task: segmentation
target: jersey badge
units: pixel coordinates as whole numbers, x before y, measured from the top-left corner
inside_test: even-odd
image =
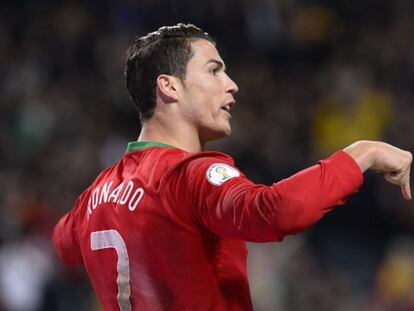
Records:
[[[218,186],[222,184],[226,181],[230,179],[235,177],[239,177],[240,175],[239,171],[232,167],[224,163],[214,163],[207,169],[206,176],[208,181],[212,184]]]

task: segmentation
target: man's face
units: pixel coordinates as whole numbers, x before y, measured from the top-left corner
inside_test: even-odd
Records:
[[[193,56],[189,61],[187,65],[186,76],[180,91],[180,102],[182,115],[185,121],[192,126],[198,133],[201,142],[203,143],[229,135],[231,133],[230,120],[231,119],[230,110],[235,103],[233,96],[238,90],[237,86],[229,77],[226,73],[224,63],[214,45],[207,40],[201,39],[192,43]]]

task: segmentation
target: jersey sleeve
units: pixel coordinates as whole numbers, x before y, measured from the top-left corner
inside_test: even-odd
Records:
[[[77,227],[76,223],[77,213],[77,207],[82,198],[79,198],[76,203],[74,208],[69,212],[62,217],[56,225],[53,231],[53,243],[56,251],[59,256],[64,262],[77,264],[78,263],[82,263],[82,258],[79,241],[77,234]]]
[[[193,219],[223,238],[241,239],[255,242],[278,241],[282,240],[284,236],[301,231],[317,222],[323,215],[330,211],[336,206],[344,204],[349,196],[358,191],[363,182],[363,176],[356,162],[345,152],[339,151],[327,159],[321,161],[317,164],[270,186],[255,184],[249,180],[233,166],[231,158],[227,158],[225,164],[228,172],[220,168],[220,161],[224,160],[217,158],[201,157],[188,162],[186,167],[187,181],[186,187],[191,201]],[[222,178],[216,175],[227,175]]]

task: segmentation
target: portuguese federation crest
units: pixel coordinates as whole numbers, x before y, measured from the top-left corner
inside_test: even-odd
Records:
[[[240,175],[239,171],[233,167],[230,166],[224,163],[213,163],[208,169],[206,173],[207,180],[212,184],[218,186],[222,184],[226,181],[234,177],[239,177]]]

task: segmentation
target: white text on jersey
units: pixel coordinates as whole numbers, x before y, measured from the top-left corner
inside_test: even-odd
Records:
[[[111,202],[117,204],[123,205],[127,205],[129,210],[132,212],[136,209],[144,194],[144,189],[140,187],[135,187],[134,183],[131,180],[127,182],[122,182],[116,187],[112,190],[113,181],[107,182],[102,185],[102,187],[96,187],[93,191],[88,201],[87,214],[88,220],[90,216],[97,207],[103,203]]]

